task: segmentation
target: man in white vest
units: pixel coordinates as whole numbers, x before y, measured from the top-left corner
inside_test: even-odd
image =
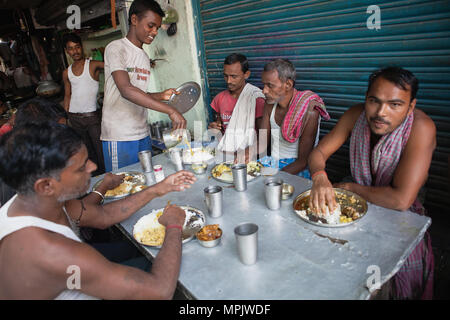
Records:
[[[119,185],[123,179],[122,175],[107,173],[95,192],[86,194],[90,186],[91,173],[96,169],[96,165],[88,159],[87,149],[74,130],[63,125],[48,122],[41,124],[29,124],[14,129],[0,138],[0,178],[8,185],[17,191],[16,195],[0,208],[0,300],[21,299],[171,299],[175,291],[182,257],[182,227],[185,221],[185,211],[174,205],[168,205],[158,220],[165,228],[164,242],[150,269],[145,271],[137,268],[111,262],[91,246],[82,242],[79,236],[79,227],[107,228],[128,218],[153,199],[174,191],[182,191],[197,180],[191,172],[181,171],[169,176],[163,181],[122,199],[102,205],[105,192]]]
[[[101,110],[97,108],[97,95],[99,87],[99,75],[104,66],[104,62],[86,59],[84,55],[81,39],[78,35],[71,33],[65,35],[63,41],[66,52],[74,61],[63,73],[63,78],[65,91],[64,102],[64,108],[68,112],[69,124],[82,138],[88,150],[90,160],[97,164],[98,169],[94,172],[94,176],[105,172],[102,145],[100,140],[101,128]]]

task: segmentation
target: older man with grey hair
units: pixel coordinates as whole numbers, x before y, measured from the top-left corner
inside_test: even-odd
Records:
[[[260,162],[264,165],[278,168],[289,173],[310,179],[310,174],[307,165],[308,156],[318,142],[321,117],[326,120],[330,118],[320,97],[310,90],[300,91],[295,89],[296,71],[294,66],[288,59],[277,59],[266,63],[262,75],[262,82],[264,86],[263,93],[266,98],[266,103],[261,128],[267,130],[267,145],[271,142],[271,156],[262,158]]]

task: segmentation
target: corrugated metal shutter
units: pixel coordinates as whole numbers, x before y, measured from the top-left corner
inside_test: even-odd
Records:
[[[206,59],[208,85],[211,98],[225,88],[222,72],[223,60],[230,53],[239,51],[249,58],[252,74],[249,82],[259,86],[263,66],[269,60],[279,57],[287,58],[293,62],[297,71],[297,88],[314,90],[323,98],[332,117],[331,121],[322,123],[321,136],[329,132],[346,109],[364,99],[369,74],[380,66],[399,65],[415,73],[420,82],[417,107],[425,111],[436,122],[438,146],[434,154],[426,189],[426,205],[429,210],[446,210],[450,204],[448,193],[448,158],[450,148],[450,1],[347,1],[290,1],[284,0],[262,1],[252,0],[232,1],[206,0],[200,2],[201,25]],[[328,161],[327,170],[334,182],[350,173],[349,169],[347,144]],[[371,14],[367,12],[368,5],[377,4],[381,10],[381,30],[369,30],[366,23]]]

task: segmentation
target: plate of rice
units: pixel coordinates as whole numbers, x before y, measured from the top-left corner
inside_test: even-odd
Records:
[[[311,224],[323,227],[342,227],[350,225],[358,221],[366,215],[368,207],[366,200],[354,193],[344,189],[337,188],[333,188],[336,196],[337,206],[334,211],[330,211],[326,206],[327,212],[319,214],[312,211],[309,207],[309,199],[311,190],[308,190],[297,196],[293,202],[293,208],[296,214],[303,220]]]
[[[221,182],[228,183],[233,183],[233,177],[231,168],[234,162],[224,162],[219,164],[218,164],[211,170],[211,174],[213,178]],[[261,175],[261,171],[262,165],[256,161],[252,161],[247,164],[247,182],[249,182]]]
[[[133,236],[138,243],[148,246],[159,248],[162,246],[165,236],[165,227],[158,222],[159,217],[163,214],[164,208],[163,208],[153,210],[148,214],[140,218],[133,227]],[[183,228],[183,244],[192,240],[197,232],[205,225],[206,218],[201,210],[188,206],[180,206],[185,212],[186,216]]]
[[[113,174],[120,175],[124,174],[125,176],[122,183],[114,189],[108,190],[105,194],[105,199],[117,199],[141,191],[146,188],[146,178],[143,173],[139,172],[129,171],[131,172],[123,172],[115,173]],[[93,187],[93,190],[96,190],[97,188],[103,180],[103,179],[97,182]]]
[[[208,162],[214,159],[214,156],[212,151],[202,147],[198,147],[200,148],[184,149],[182,155],[183,163],[188,164],[199,163],[204,162]]]

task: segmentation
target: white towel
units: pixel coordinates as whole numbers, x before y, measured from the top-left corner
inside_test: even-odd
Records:
[[[248,146],[252,146],[255,141],[255,120],[256,98],[265,98],[265,97],[261,90],[255,86],[247,83],[244,88],[239,97],[224,135],[219,144],[218,149],[225,152],[235,152],[239,150],[245,150]]]

